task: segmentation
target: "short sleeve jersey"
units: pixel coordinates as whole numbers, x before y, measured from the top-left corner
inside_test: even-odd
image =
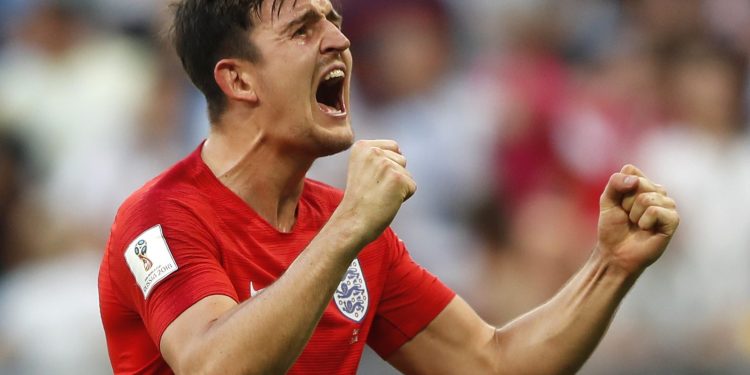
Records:
[[[160,353],[159,344],[163,333],[173,320],[195,303],[210,295],[225,295],[240,303],[251,298],[278,279],[321,229],[342,199],[342,192],[318,182],[306,179],[297,210],[297,220],[291,233],[278,232],[217,179],[202,160],[200,146],[196,151],[130,196],[118,210],[100,269],[99,280],[100,307],[111,363],[116,374],[172,374]],[[412,260],[403,244],[388,228],[381,236],[362,250],[345,273],[309,342],[289,373],[294,374],[354,374],[366,342],[384,359],[426,327],[455,295],[436,278]]]

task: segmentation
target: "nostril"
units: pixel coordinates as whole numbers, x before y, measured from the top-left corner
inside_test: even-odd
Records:
[[[349,49],[351,47],[351,43],[349,39],[344,35],[342,33],[342,36],[344,39],[345,48],[343,49]]]
[[[339,28],[332,24],[331,25],[333,29],[331,33],[327,33],[323,40],[321,44],[321,52],[325,53],[329,53],[333,51],[343,51],[349,49],[351,45],[350,41]]]

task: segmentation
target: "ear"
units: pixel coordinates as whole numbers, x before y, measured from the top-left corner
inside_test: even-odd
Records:
[[[222,59],[216,65],[214,71],[214,79],[224,94],[231,100],[242,101],[251,104],[256,104],[258,99],[250,69],[250,65],[248,62],[236,59]]]

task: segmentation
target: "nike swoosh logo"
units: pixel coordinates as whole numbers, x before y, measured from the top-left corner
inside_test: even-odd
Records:
[[[259,290],[255,290],[254,285],[253,287],[253,282],[250,282],[250,294],[251,298],[253,298],[263,291],[266,288],[262,288]]]

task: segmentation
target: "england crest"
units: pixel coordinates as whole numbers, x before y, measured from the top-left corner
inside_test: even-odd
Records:
[[[361,322],[364,318],[368,309],[369,299],[365,279],[360,266],[358,259],[354,259],[344,276],[334,294],[334,302],[339,311],[348,318],[356,322]]]

